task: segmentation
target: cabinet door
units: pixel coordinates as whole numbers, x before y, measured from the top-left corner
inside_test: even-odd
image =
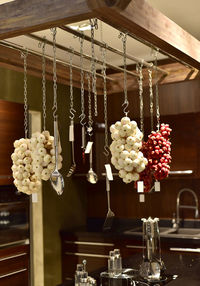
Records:
[[[20,246],[11,247],[5,248],[0,250],[0,286],[28,286],[29,284],[29,246],[27,245],[22,245]]]
[[[11,155],[14,149],[13,146],[13,142],[17,139],[24,137],[24,130],[23,115],[24,111],[23,108],[23,104],[22,104],[0,100],[0,139],[1,137],[0,144],[0,185],[6,185],[11,184],[13,180],[12,177],[11,165],[12,167]]]

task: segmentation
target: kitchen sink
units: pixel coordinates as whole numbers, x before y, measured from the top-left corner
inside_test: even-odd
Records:
[[[160,237],[182,238],[199,239],[200,239],[200,229],[196,228],[180,228],[176,230],[176,229],[168,227],[160,227]],[[130,235],[142,235],[142,227],[138,227],[133,229],[125,231],[124,233]]]

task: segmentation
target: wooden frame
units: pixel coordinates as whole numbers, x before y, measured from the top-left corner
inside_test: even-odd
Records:
[[[152,7],[144,0],[53,0],[17,0],[0,6],[0,39],[3,39],[53,27],[86,19],[96,17],[116,28],[127,33],[131,36],[141,38],[159,49],[165,53],[168,53],[188,65],[194,67],[193,70],[177,63],[173,63],[161,66],[170,72],[169,76],[158,79],[161,84],[194,79],[200,75],[196,69],[200,70],[200,42],[160,12]],[[1,47],[0,65],[17,70],[22,71],[22,66],[19,62],[14,51]],[[113,93],[123,91],[123,78],[120,72],[111,76],[120,81],[117,83],[108,83],[108,93]],[[37,76],[41,76],[41,66],[37,57],[30,58],[29,73]],[[58,71],[58,82],[66,84],[69,84],[67,68],[64,77],[63,68],[60,64]],[[128,90],[138,89],[137,80],[131,77],[128,81]],[[80,88],[80,75],[78,71],[75,71],[75,86]],[[47,74],[47,79],[52,79],[51,64],[49,62]],[[103,92],[100,87],[102,82],[99,79],[99,93]],[[146,81],[144,77],[144,86]]]

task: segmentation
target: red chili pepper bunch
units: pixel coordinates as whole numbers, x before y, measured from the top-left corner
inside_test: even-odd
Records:
[[[171,154],[170,156],[171,148],[171,141],[170,143],[169,138],[171,131],[171,129],[168,124],[161,124],[160,130],[156,132],[152,131],[148,138],[147,142],[143,142],[143,146],[141,151],[142,151],[144,155],[148,160],[148,164],[145,169],[141,174],[140,172],[140,180],[144,181],[145,192],[149,191],[151,187],[153,179],[158,180],[160,181],[168,176],[170,168],[169,164],[171,163]]]

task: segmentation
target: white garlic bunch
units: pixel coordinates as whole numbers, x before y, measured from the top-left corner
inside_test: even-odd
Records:
[[[25,193],[29,195],[38,191],[41,185],[41,182],[35,174],[32,167],[32,161],[30,143],[30,139],[26,139],[22,138],[20,140],[16,140],[14,143],[14,148],[15,148],[14,152],[11,156],[13,162],[12,169],[14,179],[14,183],[17,188],[19,192],[21,192]]]
[[[131,121],[129,117],[123,117],[121,120],[110,126],[111,137],[113,141],[110,146],[111,153],[112,155],[111,162],[118,171],[119,169],[119,177],[123,179],[123,182],[128,183],[139,180],[139,173],[144,170],[148,162],[141,151],[143,135],[137,126],[137,124],[135,121]]]
[[[38,178],[46,181],[49,180],[51,174],[55,167],[55,156],[54,141],[54,137],[50,135],[49,131],[44,131],[41,133],[37,132],[33,134],[31,139],[30,140],[31,148],[32,164],[33,170]],[[62,169],[62,156],[60,155],[62,150],[60,145],[58,148],[58,169]]]

